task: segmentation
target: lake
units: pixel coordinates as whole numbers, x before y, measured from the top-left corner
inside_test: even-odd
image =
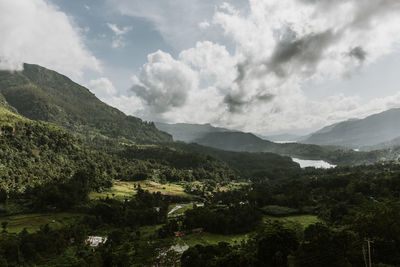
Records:
[[[305,160],[294,158],[292,158],[293,161],[299,163],[301,168],[312,167],[318,168],[322,168],[327,169],[336,167],[336,165],[329,164],[329,163],[322,160]]]

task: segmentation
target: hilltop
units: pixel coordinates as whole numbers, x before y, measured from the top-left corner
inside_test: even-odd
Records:
[[[172,141],[171,136],[156,129],[153,123],[145,122],[138,118],[126,115],[117,109],[110,106],[102,102],[86,88],[74,82],[67,77],[56,72],[37,65],[24,64],[24,70],[19,72],[0,71],[0,92],[11,107],[12,106],[20,114],[30,119],[51,122],[61,126],[66,129],[79,135],[86,140],[99,143],[111,139],[115,139],[121,142],[134,143],[148,143],[167,142]]]

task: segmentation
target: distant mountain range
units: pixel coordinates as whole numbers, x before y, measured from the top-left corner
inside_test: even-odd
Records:
[[[281,143],[286,142],[295,142],[301,139],[303,137],[299,135],[289,134],[280,134],[278,135],[274,135],[262,136],[258,136],[261,138],[265,140],[269,140],[269,141]]]
[[[158,122],[155,122],[155,126],[160,130],[168,133],[172,135],[174,140],[179,141],[190,143],[200,138],[209,133],[222,132],[230,132],[230,130],[223,128],[215,127],[210,124],[190,124],[182,123],[170,124]]]
[[[379,150],[368,152],[358,152],[344,148],[338,145],[322,145],[298,143],[277,143],[266,140],[251,133],[227,130],[223,128],[219,128],[208,125],[189,125],[181,124],[177,125],[171,124],[164,125],[163,128],[159,128],[171,134],[175,140],[184,141],[190,143],[196,143],[205,146],[227,151],[246,152],[266,152],[279,154],[285,156],[297,157],[302,159],[319,160],[324,160],[330,163],[338,165],[344,165],[363,164],[375,162],[381,160],[397,160],[400,153],[400,149],[390,149],[386,146],[379,147]],[[317,133],[321,135],[333,131],[340,123],[323,128]],[[182,137],[181,129],[191,129],[190,135],[185,135],[185,138]],[[307,138],[313,137],[313,134],[308,137]],[[192,131],[199,130],[195,132]]]
[[[324,145],[339,146],[352,149],[361,149],[365,147],[373,147],[379,144],[381,148],[386,148],[391,145],[396,145],[399,143],[391,140],[393,140],[400,137],[400,108],[393,109],[361,119],[354,119],[334,124],[326,127],[312,134],[303,140],[301,140],[302,143],[311,144]]]
[[[327,154],[332,148],[310,145],[292,143],[288,144],[281,144],[262,139],[254,134],[237,131],[234,131],[223,128],[215,127],[209,124],[189,124],[181,123],[177,124],[155,123],[156,127],[160,130],[167,132],[172,135],[174,140],[181,141],[188,143],[196,143],[205,146],[227,151],[244,152],[264,152],[275,153],[283,155],[298,156],[302,157],[320,159],[321,155]]]
[[[325,127],[309,135],[303,137],[294,135],[287,134],[271,136],[263,136],[258,137],[254,135],[225,129],[212,126],[208,124],[203,125],[185,124],[157,124],[156,127],[171,134],[177,140],[188,142],[194,142],[219,148],[237,151],[244,151],[263,150],[278,152],[273,144],[264,141],[268,140],[277,142],[286,141],[291,142],[295,141],[304,144],[311,144],[323,146],[338,147],[346,149],[368,150],[385,149],[400,146],[400,108],[394,108],[381,113],[372,115],[362,119],[353,119],[333,124]],[[210,140],[214,138],[222,138],[216,142]],[[230,140],[234,134],[236,136],[235,140]],[[223,133],[218,136],[214,133]],[[226,136],[226,140],[220,136]],[[241,134],[241,138],[237,137]]]

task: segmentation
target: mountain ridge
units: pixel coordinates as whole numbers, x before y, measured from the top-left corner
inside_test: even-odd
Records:
[[[51,122],[61,126],[78,134],[82,137],[86,137],[89,132],[89,139],[98,138],[106,139],[113,138],[118,138],[120,142],[135,143],[152,143],[173,141],[169,134],[162,132],[155,128],[154,124],[145,122],[138,118],[126,115],[122,112],[102,102],[92,93],[86,88],[74,82],[67,77],[56,72],[42,67],[38,65],[24,64],[24,70],[17,72],[0,71],[0,92],[4,97],[9,105],[13,106],[20,114],[30,119]]]
[[[339,146],[354,149],[358,149],[367,146],[373,146],[381,143],[388,142],[400,136],[400,108],[395,108],[369,116],[363,119],[354,119],[330,125],[310,135],[305,139],[300,142],[307,144],[328,145]]]
[[[199,124],[179,123],[171,124],[159,122],[155,122],[155,126],[160,130],[168,133],[172,135],[175,141],[182,141],[188,143],[192,142],[207,133],[216,132],[230,132],[231,130],[224,128],[212,126],[210,123],[204,124]]]

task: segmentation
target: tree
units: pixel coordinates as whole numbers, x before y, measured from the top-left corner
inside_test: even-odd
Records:
[[[7,232],[6,229],[9,223],[6,221],[4,221],[1,223],[3,231],[2,229],[3,234],[4,233]]]
[[[257,236],[257,258],[259,266],[283,267],[288,265],[288,256],[295,251],[298,247],[299,243],[297,239],[296,234],[293,230],[283,227],[281,223],[275,222],[267,226],[266,230]]]
[[[327,267],[346,266],[350,266],[346,254],[348,245],[344,243],[342,236],[332,230],[327,226],[321,223],[317,223],[309,226],[305,230],[303,243],[300,246],[296,254],[296,266],[312,267],[323,266]]]

